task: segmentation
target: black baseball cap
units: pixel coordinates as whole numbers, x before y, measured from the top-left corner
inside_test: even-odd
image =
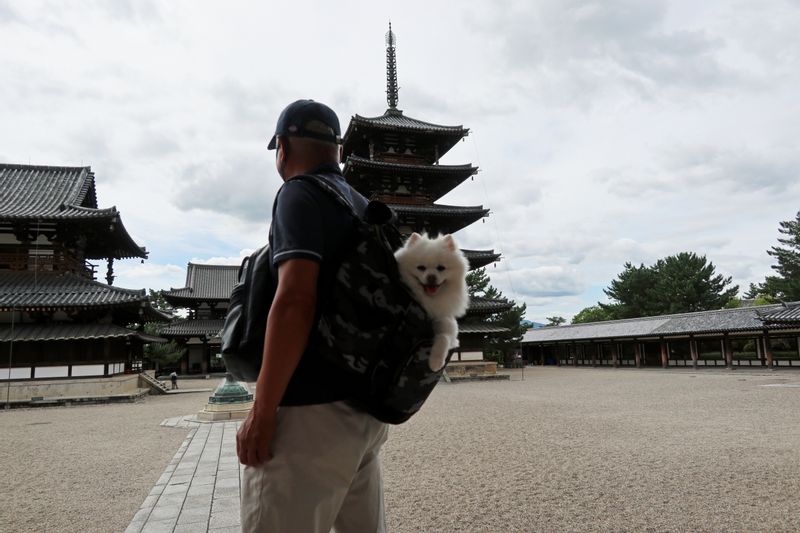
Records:
[[[307,137],[338,144],[341,144],[341,132],[338,118],[333,110],[324,104],[308,99],[301,99],[292,103],[285,108],[279,116],[275,132],[268,145],[269,150],[276,149],[276,136],[288,136]]]

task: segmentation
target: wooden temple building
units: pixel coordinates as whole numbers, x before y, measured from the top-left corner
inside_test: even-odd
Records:
[[[677,367],[724,366],[731,368],[737,366],[773,368],[787,366],[800,367],[800,301],[790,304],[778,304],[727,309],[552,327],[532,329],[525,333],[522,342],[523,357],[532,363],[577,366]]]
[[[389,205],[397,215],[401,232],[406,235],[416,232],[426,232],[431,235],[454,233],[487,216],[490,210],[482,206],[457,206],[438,203],[439,199],[476,173],[478,168],[470,164],[446,165],[440,164],[440,159],[470,132],[466,127],[434,124],[410,117],[398,108],[398,92],[395,47],[396,39],[390,25],[386,37],[387,79],[387,111],[377,117],[353,116],[343,137],[344,177],[357,190],[370,200],[379,200]],[[488,316],[511,308],[514,303],[504,300],[484,300],[472,300],[467,316],[461,320],[459,338],[461,347],[452,361],[483,360],[482,350],[486,337],[508,330],[485,322]],[[500,260],[500,254],[492,250],[463,250],[473,270]],[[447,368],[458,373],[458,362]],[[481,367],[473,363],[472,368]]]
[[[113,261],[130,258],[144,260],[148,253],[129,236],[116,207],[98,208],[94,173],[90,167],[65,167],[0,164],[0,381],[31,382],[43,380],[106,377],[137,371],[141,368],[143,343],[164,341],[145,335],[130,325],[165,320],[166,316],[151,307],[145,291],[114,287]],[[106,263],[104,281],[97,281],[97,268],[91,261]]]
[[[225,371],[224,363],[219,356],[220,334],[228,308],[231,292],[237,280],[239,266],[198,264],[188,263],[185,287],[164,291],[163,296],[170,305],[188,310],[187,318],[174,321],[160,332],[161,336],[175,340],[187,349],[187,353],[180,361],[176,370],[183,374],[205,374]]]

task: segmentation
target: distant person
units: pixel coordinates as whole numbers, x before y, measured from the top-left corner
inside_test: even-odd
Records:
[[[174,371],[170,374],[171,384],[171,389],[178,389],[177,381],[178,379],[177,373]]]
[[[352,217],[334,199],[312,183],[292,179],[299,175],[315,175],[335,186],[363,217],[368,201],[345,182],[340,169],[340,124],[333,110],[313,100],[298,100],[282,111],[268,149],[276,149],[276,167],[284,183],[275,202],[269,237],[272,278],[277,280],[277,289],[268,316],[261,370],[257,380],[254,406],[237,434],[237,455],[244,468],[241,485],[241,523],[243,532],[329,532],[332,528],[341,532],[385,532],[383,489],[379,451],[387,436],[387,425],[348,404],[353,388],[349,377],[318,354],[308,342],[317,317],[318,298],[323,298],[337,266],[335,257],[348,240]]]

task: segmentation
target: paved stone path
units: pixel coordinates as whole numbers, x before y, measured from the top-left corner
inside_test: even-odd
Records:
[[[133,518],[125,533],[240,533],[239,498],[241,468],[235,453],[235,442],[236,432],[241,422],[207,423],[202,424],[191,421],[190,417],[179,417],[163,421],[162,425],[176,427],[192,427],[191,431]]]

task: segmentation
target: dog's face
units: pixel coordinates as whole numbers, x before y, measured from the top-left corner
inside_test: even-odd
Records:
[[[453,290],[459,290],[463,285],[467,267],[463,255],[457,247],[452,237],[448,235],[432,239],[413,233],[404,246],[396,255],[402,273],[407,283],[413,284],[423,293],[429,297],[433,297],[453,286]]]

